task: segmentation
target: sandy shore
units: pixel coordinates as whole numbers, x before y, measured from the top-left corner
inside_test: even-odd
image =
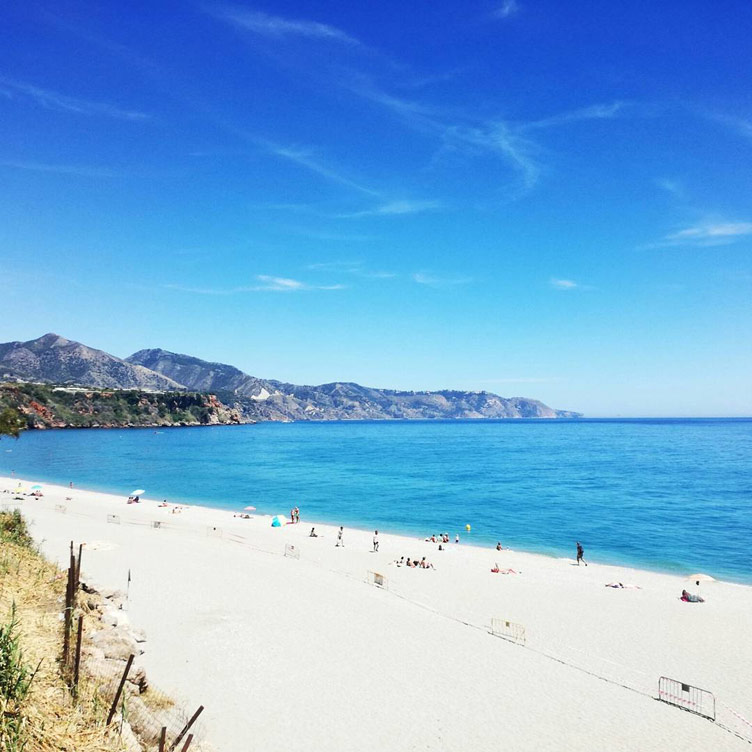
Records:
[[[728,729],[752,735],[752,712],[751,587],[719,582],[692,585],[678,576],[597,564],[579,568],[570,560],[449,543],[445,552],[422,540],[381,534],[379,553],[371,552],[371,532],[345,530],[345,548],[335,548],[336,528],[316,524],[319,537],[310,539],[304,512],[301,524],[272,529],[269,517],[238,518],[225,511],[191,506],[176,514],[148,499],[128,506],[123,498],[44,484],[44,498],[12,502],[17,479],[0,478],[0,504],[20,506],[47,556],[64,563],[70,540],[87,543],[83,561],[84,579],[125,590],[130,569],[130,620],[147,631],[148,640],[143,662],[152,680],[193,707],[204,704],[207,735],[222,752],[328,750],[653,750],[749,749],[749,744]],[[712,691],[716,698],[716,724],[656,700],[659,676],[667,676]],[[489,634],[492,616],[525,625],[526,648]],[[403,555],[428,558],[436,569],[397,568],[393,561]],[[706,603],[690,605],[677,599],[684,587],[705,596]],[[387,577],[388,591],[366,584],[369,569]],[[603,586],[613,581],[638,585],[641,589],[612,589]],[[284,557],[285,544],[294,545],[301,558]],[[519,574],[492,574],[494,562]],[[108,515],[118,515],[120,524],[107,522]]]

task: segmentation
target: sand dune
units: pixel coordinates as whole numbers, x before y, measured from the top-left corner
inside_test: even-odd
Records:
[[[19,503],[46,555],[63,563],[71,540],[90,543],[83,558],[84,577],[103,585],[125,589],[129,568],[132,574],[129,607],[131,621],[148,632],[147,652],[142,659],[153,681],[191,705],[205,704],[205,730],[217,749],[225,752],[316,750],[661,750],[750,749],[734,730],[752,737],[752,712],[750,623],[752,615],[752,588],[721,582],[692,587],[706,598],[705,604],[685,604],[677,598],[688,583],[679,577],[591,563],[586,569],[570,560],[451,544],[442,552],[432,543],[381,533],[379,553],[371,553],[371,531],[345,530],[345,548],[335,548],[336,528],[315,524],[320,537],[309,539],[310,521],[274,530],[267,516],[244,520],[218,510],[190,506],[178,515],[152,501],[127,506],[123,498],[45,485],[44,498]],[[661,674],[711,690],[718,700],[716,723],[655,700]],[[526,647],[489,635],[491,617],[500,617],[525,626]],[[396,568],[394,559],[406,555],[432,560],[435,570]],[[369,569],[385,575],[388,591],[366,584]],[[640,589],[612,589],[603,586],[612,581],[638,584]],[[300,559],[284,557],[285,543],[296,546]],[[495,562],[520,574],[491,574]],[[15,487],[16,479],[0,478],[0,492]],[[118,514],[121,524],[107,523],[107,514]],[[0,493],[0,502],[10,504],[13,495]]]

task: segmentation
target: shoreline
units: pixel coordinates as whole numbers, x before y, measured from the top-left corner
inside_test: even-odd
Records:
[[[322,747],[338,752],[354,748],[492,752],[501,746],[528,751],[627,749],[748,749],[747,743],[729,733],[735,718],[726,707],[749,719],[752,695],[740,666],[752,660],[752,648],[745,636],[752,607],[752,588],[725,582],[701,583],[705,604],[681,603],[679,593],[690,584],[678,576],[590,562],[587,567],[544,555],[450,543],[442,553],[431,542],[380,532],[380,552],[372,552],[372,532],[345,528],[345,548],[335,547],[337,527],[309,521],[272,529],[268,516],[233,517],[233,512],[193,504],[174,514],[156,500],[127,505],[124,497],[44,483],[42,498],[15,502],[11,493],[20,479],[0,477],[0,501],[4,508],[20,507],[46,557],[65,563],[71,541],[84,544],[82,580],[128,592],[128,618],[148,634],[144,666],[153,681],[183,704],[206,706],[207,738],[219,749],[303,750]],[[655,701],[658,676],[669,676],[716,693],[721,726]],[[491,618],[508,619],[527,630],[525,647],[489,634]],[[393,561],[403,555],[429,559],[435,569],[398,568]],[[385,576],[385,589],[368,584],[368,571]],[[285,556],[286,546],[293,546],[299,557]],[[610,581],[637,587],[609,588]],[[307,537],[312,524],[320,537]]]
[[[638,562],[623,560],[606,555],[604,559],[596,559],[599,565],[622,569],[653,573],[683,579],[683,573],[677,569],[647,567]],[[204,503],[197,503],[191,499],[180,498],[176,501],[169,501],[170,506],[183,506],[202,510],[206,513],[232,514],[242,512],[242,502],[238,502],[238,508],[227,506],[214,506]],[[99,494],[109,497],[114,503],[123,502],[126,497],[118,494],[109,487],[93,488],[75,486],[72,490],[57,482],[41,480],[41,482],[60,491],[81,491],[92,494]],[[549,547],[549,552],[526,548],[513,548],[505,546],[503,551],[511,551],[527,556],[537,556],[553,560],[574,560],[574,556],[569,556],[563,548],[559,550],[554,546]],[[476,541],[471,540],[471,534],[461,529],[450,533],[450,546],[454,546],[454,534],[459,531],[461,546],[488,552],[497,553],[493,543]],[[747,588],[752,588],[752,573],[745,575],[738,575],[738,579],[731,579],[727,576],[717,576],[708,571],[716,581]],[[407,541],[429,542],[419,535],[411,535],[409,531],[395,530],[379,527],[376,521],[374,527],[394,538],[403,538]],[[336,530],[338,524],[329,520],[305,517],[306,522],[311,525],[331,528]],[[347,529],[370,535],[374,532],[370,527],[355,524],[346,526]],[[255,511],[252,516],[270,518],[281,511]],[[0,475],[0,484],[20,480],[15,476],[8,476]],[[428,536],[448,531],[425,531]],[[36,481],[21,480],[27,487]],[[145,502],[156,505],[159,500],[145,500]],[[0,494],[0,503],[3,503],[5,494]],[[284,510],[286,519],[289,519],[289,510]]]

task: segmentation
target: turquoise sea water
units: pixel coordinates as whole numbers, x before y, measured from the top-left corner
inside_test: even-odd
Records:
[[[460,533],[462,542],[486,546],[500,540],[508,547],[571,557],[576,539],[582,541],[588,559],[683,573],[702,571],[724,578],[752,584],[752,420],[711,420],[647,419],[638,420],[280,423],[204,428],[39,431],[0,441],[0,474],[21,476],[125,495],[135,488],[147,489],[146,498],[198,503],[234,510],[253,504],[260,513],[286,513],[294,505],[300,506],[302,522],[323,522],[423,536],[441,532]]]

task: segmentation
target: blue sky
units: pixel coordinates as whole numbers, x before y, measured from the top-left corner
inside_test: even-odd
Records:
[[[752,415],[752,88],[752,4],[745,2],[604,3],[503,0],[472,2],[158,2],[82,2],[59,0],[6,6],[0,46],[0,263],[6,298],[0,341],[30,339],[50,330],[124,357],[142,347],[158,347],[234,364],[254,375],[306,384],[344,380],[385,387],[483,389],[507,396],[529,396],[591,415]]]

